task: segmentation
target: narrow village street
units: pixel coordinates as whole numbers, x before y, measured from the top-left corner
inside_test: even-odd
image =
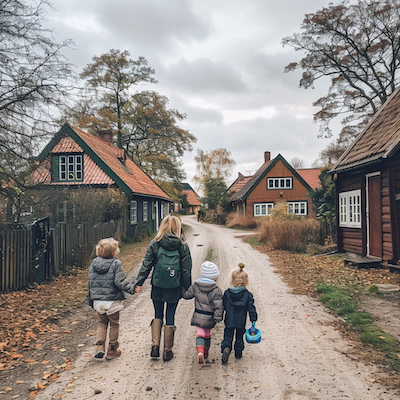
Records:
[[[195,328],[190,326],[194,302],[181,300],[177,312],[174,357],[170,362],[154,361],[149,357],[150,347],[150,322],[153,316],[149,279],[145,283],[141,294],[132,296],[127,300],[121,316],[121,334],[120,339],[122,354],[120,359],[108,361],[98,361],[84,355],[86,348],[74,362],[74,368],[65,372],[36,399],[60,398],[77,400],[94,399],[102,400],[111,399],[177,399],[266,399],[287,400],[294,399],[321,400],[341,399],[362,400],[392,400],[396,397],[393,392],[375,382],[373,378],[379,372],[373,367],[367,366],[346,356],[352,346],[330,324],[336,317],[328,313],[322,304],[312,298],[291,294],[286,286],[270,264],[267,256],[258,252],[239,238],[247,232],[229,229],[215,225],[198,223],[195,216],[184,216],[182,221],[187,225],[186,238],[189,244],[193,260],[193,280],[198,278],[200,266],[207,256],[207,252],[211,247],[214,262],[219,266],[221,273],[218,283],[223,291],[229,287],[229,273],[242,261],[249,276],[249,290],[253,293],[259,317],[258,326],[262,331],[262,341],[258,344],[246,344],[242,360],[236,360],[232,354],[226,366],[221,364],[220,344],[223,334],[223,323],[218,324],[212,333],[210,364],[198,365],[195,349]]]

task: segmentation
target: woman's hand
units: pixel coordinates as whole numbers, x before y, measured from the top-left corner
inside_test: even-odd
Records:
[[[135,289],[135,293],[141,293],[142,287],[140,286],[136,286]]]

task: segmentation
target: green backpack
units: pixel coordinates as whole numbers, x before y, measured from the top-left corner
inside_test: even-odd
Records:
[[[181,273],[180,268],[180,254],[178,250],[166,250],[160,246],[157,253],[157,261],[154,268],[153,277],[153,285],[159,287],[167,289],[174,288],[180,286],[180,277]]]

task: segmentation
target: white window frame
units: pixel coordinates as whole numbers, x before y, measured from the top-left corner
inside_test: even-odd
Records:
[[[70,155],[66,154],[59,157],[59,181],[83,181],[83,156],[79,154],[80,155]]]
[[[287,202],[287,212],[288,214],[292,213],[296,215],[303,216],[307,216],[308,214],[308,205],[307,201],[295,201],[291,202]]]
[[[143,222],[148,221],[148,203],[147,201],[143,201]]]
[[[293,187],[293,177],[275,177],[273,178],[267,178],[267,190],[279,190],[292,189]]]
[[[343,192],[339,193],[339,226],[342,227],[361,228],[361,190],[353,190],[351,191]]]
[[[137,201],[133,200],[130,203],[130,224],[132,225],[137,224]]]
[[[267,216],[269,215],[269,209],[270,211],[273,207],[274,209],[274,203],[254,203],[253,206],[253,213],[254,217],[258,217]]]
[[[162,202],[161,209],[161,220],[166,216],[169,214],[169,210],[168,209],[169,203],[167,202]]]

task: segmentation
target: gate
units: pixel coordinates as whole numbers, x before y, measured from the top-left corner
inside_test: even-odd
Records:
[[[35,221],[32,225],[32,247],[33,269],[33,281],[40,282],[50,279],[53,274],[50,262],[51,243],[49,217],[48,217]]]

